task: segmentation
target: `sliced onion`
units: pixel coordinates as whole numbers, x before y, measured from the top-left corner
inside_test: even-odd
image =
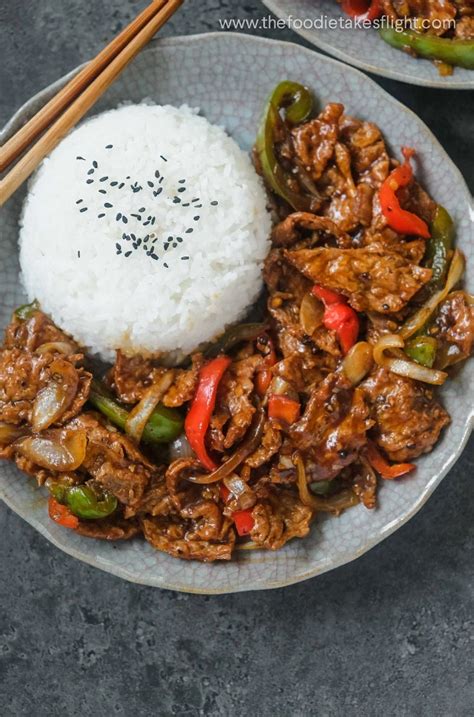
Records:
[[[64,355],[71,355],[77,352],[77,347],[68,342],[60,341],[54,342],[48,342],[41,345],[36,349],[35,353],[39,354],[52,353],[60,353]]]
[[[344,373],[353,386],[357,386],[370,371],[373,365],[373,348],[369,343],[361,341],[355,344],[346,355],[342,363],[342,368]]]
[[[37,465],[53,471],[71,471],[77,469],[83,462],[86,456],[87,440],[86,430],[80,429],[75,431],[59,431],[57,435],[28,437],[18,445],[19,451],[27,458]]]
[[[235,498],[237,502],[239,510],[246,510],[254,506],[256,502],[255,492],[250,487],[241,477],[234,473],[222,479],[224,484]]]
[[[166,392],[170,387],[174,379],[174,371],[170,370],[162,375],[160,379],[149,388],[139,403],[133,408],[128,417],[125,424],[125,431],[136,443],[140,442],[144,429],[157,405],[161,400]]]
[[[194,458],[194,453],[184,432],[169,445],[169,452],[170,460],[173,461],[180,459],[189,458]]]
[[[9,424],[8,423],[0,422],[0,446],[5,446],[9,445],[18,439],[28,434],[28,429],[24,427],[20,427]]]
[[[322,323],[324,311],[324,307],[322,303],[316,299],[317,298],[310,293],[306,293],[303,299],[300,306],[299,318],[300,324],[306,334],[311,337],[315,331]]]
[[[79,376],[77,370],[68,362],[62,359],[57,359],[51,363],[49,368],[52,376],[52,378],[46,386],[38,392],[33,405],[31,422],[34,431],[39,432],[46,429],[58,420],[62,416],[72,403],[77,393],[79,382]]]
[[[265,412],[260,408],[255,416],[251,427],[243,443],[230,458],[213,472],[206,475],[196,475],[188,476],[187,480],[198,484],[205,485],[214,483],[225,478],[229,475],[250,455],[256,450],[260,443],[266,419]]]
[[[302,455],[298,454],[294,457],[297,470],[297,482],[300,501],[305,505],[315,511],[326,512],[338,515],[344,510],[358,504],[359,500],[352,490],[346,489],[328,498],[319,498],[310,493],[307,482],[306,476],[306,472]]]
[[[448,273],[446,283],[444,288],[436,293],[413,315],[404,323],[399,332],[404,340],[410,337],[424,326],[437,307],[447,296],[453,287],[460,281],[465,269],[465,257],[461,251],[455,249]]]
[[[402,376],[434,385],[442,385],[447,378],[448,374],[442,371],[428,368],[406,358],[404,354],[398,350],[404,348],[404,341],[400,334],[386,334],[377,342],[372,353],[377,364],[398,375]],[[392,355],[385,354],[387,350],[392,350]],[[394,350],[396,353],[395,357],[393,354]]]

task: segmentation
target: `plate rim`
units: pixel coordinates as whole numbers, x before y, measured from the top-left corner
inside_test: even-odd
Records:
[[[18,508],[4,493],[0,482],[0,498],[11,510],[35,529],[52,544],[63,552],[80,561],[135,584],[193,594],[214,595],[273,589],[293,585],[333,570],[354,561],[383,541],[409,521],[423,506],[460,457],[474,428],[474,401],[471,410],[463,422],[463,429],[457,450],[451,453],[435,476],[431,478],[417,498],[398,518],[381,529],[359,549],[348,550],[329,565],[294,573],[289,579],[259,581],[258,576],[246,585],[238,584],[217,589],[191,587],[184,582],[174,582],[158,578],[139,579],[122,566],[97,559],[93,553],[86,554],[74,547],[65,545],[23,508]],[[427,125],[409,108],[358,69],[293,42],[278,40],[242,33],[224,31],[185,35],[153,40],[142,52],[153,52],[156,47],[191,44],[232,36],[244,41],[275,46],[289,46],[309,55],[316,56],[324,63],[333,64],[345,72],[349,71],[363,78],[387,102],[391,103],[410,116],[414,116],[420,127],[455,172],[465,195],[470,217],[471,236],[474,240],[474,203],[464,177]],[[14,129],[34,103],[44,99],[77,73],[87,63],[83,63],[34,94],[20,106],[0,131],[0,140]]]
[[[378,76],[416,86],[447,90],[470,90],[474,89],[474,79],[461,81],[455,80],[448,82],[442,80],[418,79],[415,74],[415,69],[413,75],[407,75],[402,72],[393,71],[389,69],[381,68],[359,59],[333,46],[318,38],[316,39],[310,30],[289,28],[314,46],[324,51],[343,62],[370,73]],[[279,19],[285,19],[286,13],[280,9],[278,0],[262,0],[263,4]],[[412,58],[415,62],[417,58]]]

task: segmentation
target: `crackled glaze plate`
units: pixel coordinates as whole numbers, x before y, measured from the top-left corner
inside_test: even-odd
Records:
[[[339,27],[322,29],[320,18],[326,18],[337,21],[344,16],[340,7],[335,0],[262,0],[268,9],[281,19],[290,20],[289,24],[292,29],[307,40],[329,54],[361,69],[378,75],[416,85],[448,89],[474,89],[474,71],[456,67],[452,76],[442,77],[433,63],[428,60],[417,59],[391,47],[382,41],[375,30]]]
[[[436,199],[448,208],[456,221],[459,245],[468,255],[470,287],[474,291],[474,264],[472,260],[472,225],[470,217],[470,196],[461,175],[426,126],[411,112],[358,71],[299,46],[242,35],[221,33],[170,39],[153,43],[135,60],[94,108],[94,112],[112,108],[125,101],[137,102],[147,97],[159,103],[186,104],[198,107],[211,122],[222,124],[243,148],[250,150],[267,93],[283,78],[303,82],[313,89],[320,105],[330,100],[344,103],[348,112],[378,122],[396,155],[400,146],[409,143],[418,149],[420,179]],[[223,564],[206,564],[180,561],[155,551],[141,539],[116,544],[83,538],[53,523],[47,516],[46,498],[32,481],[7,462],[0,464],[0,496],[16,512],[59,548],[85,562],[126,579],[143,584],[188,592],[219,593],[278,587],[301,581],[353,560],[387,537],[417,512],[459,456],[471,430],[473,406],[474,362],[467,363],[443,389],[443,400],[454,420],[434,452],[419,460],[417,473],[404,480],[383,483],[378,509],[370,511],[359,505],[336,519],[317,518],[309,538],[293,541],[278,552],[247,551],[237,554],[237,560]],[[18,221],[25,189],[15,194],[0,214],[0,328],[7,324],[13,308],[24,301],[18,275]],[[15,116],[2,133],[1,143],[67,81],[65,77],[30,100]]]

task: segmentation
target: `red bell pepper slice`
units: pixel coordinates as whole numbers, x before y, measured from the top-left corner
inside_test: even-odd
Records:
[[[345,13],[352,17],[356,17],[365,20],[371,21],[377,18],[381,15],[382,11],[380,0],[342,0],[342,8]]]
[[[268,400],[268,414],[269,418],[283,421],[289,424],[293,423],[299,418],[301,408],[299,401],[293,399],[283,395],[272,394]]]
[[[390,480],[400,477],[410,472],[416,468],[415,464],[407,463],[403,463],[390,465],[381,454],[373,442],[369,441],[366,448],[367,457],[372,467],[380,474],[382,478]]]
[[[226,503],[231,495],[231,492],[224,483],[221,483],[219,491],[220,497],[223,502]]]
[[[185,433],[191,447],[199,460],[206,469],[210,471],[216,470],[217,466],[208,454],[205,444],[205,438],[215,405],[218,386],[225,371],[231,363],[231,359],[225,356],[219,356],[201,368],[197,390],[185,420]]]
[[[379,191],[379,198],[382,212],[387,220],[389,226],[400,234],[415,235],[428,239],[431,235],[428,226],[425,221],[412,212],[402,209],[396,193],[398,189],[409,184],[413,176],[413,171],[409,161],[415,152],[410,148],[402,148],[402,152],[405,158],[404,162],[392,171],[383,183]]]
[[[345,297],[331,290],[321,286],[315,285],[312,290],[313,294],[322,301],[325,307],[325,311],[323,317],[323,324],[327,329],[336,331],[343,352],[345,355],[356,342],[359,331],[359,320],[356,312],[348,305]]]
[[[79,519],[70,511],[68,507],[60,503],[54,498],[50,496],[48,503],[48,509],[49,517],[55,522],[64,527],[71,529],[76,529],[79,525]]]
[[[272,340],[267,334],[264,334],[257,339],[257,349],[263,353],[263,368],[257,372],[255,380],[255,385],[257,393],[260,397],[264,396],[268,389],[272,380],[272,373],[269,369],[277,362],[276,354]]]
[[[241,511],[235,511],[232,515],[238,535],[242,537],[250,533],[254,525],[254,521],[251,510],[243,510]]]
[[[328,329],[336,331],[343,353],[347,354],[354,344],[356,343],[359,331],[359,321],[356,312],[346,304],[332,304],[326,308],[323,318],[324,326]]]

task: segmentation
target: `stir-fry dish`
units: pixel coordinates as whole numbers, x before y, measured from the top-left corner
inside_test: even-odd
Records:
[[[335,515],[360,503],[370,510],[375,508],[381,482],[407,476],[417,469],[412,461],[433,448],[450,419],[434,390],[448,380],[449,368],[470,356],[474,337],[474,299],[461,288],[465,259],[454,243],[455,228],[447,210],[437,204],[415,180],[415,149],[404,148],[402,163],[391,157],[377,125],[346,115],[342,104],[330,103],[315,117],[311,93],[298,83],[281,82],[268,100],[254,150],[255,165],[266,184],[274,217],[271,248],[263,268],[265,292],[256,309],[255,322],[233,325],[218,339],[172,366],[165,356],[130,356],[118,350],[114,365],[101,375],[75,340],[57,327],[35,302],[15,310],[0,352],[0,453],[48,490],[50,520],[83,536],[112,540],[127,539],[140,534],[155,548],[175,557],[205,561],[229,560],[236,549],[278,549],[294,538],[304,538],[320,514]]]
[[[470,0],[338,0],[341,4],[343,11],[351,17],[359,18],[376,23],[381,23],[379,33],[382,39],[393,47],[404,51],[415,57],[426,58],[435,61],[441,75],[452,75],[454,65],[468,69],[474,69],[474,3]]]

